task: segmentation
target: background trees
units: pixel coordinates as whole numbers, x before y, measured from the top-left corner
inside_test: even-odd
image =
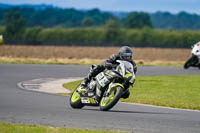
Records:
[[[23,16],[17,11],[9,11],[11,12],[7,12],[4,17],[5,23],[5,41],[8,40],[12,41],[16,41],[21,39],[24,31],[25,29],[25,20]]]
[[[172,14],[168,12],[157,12],[153,14],[150,14],[151,20],[153,24],[154,27],[157,28],[164,29],[168,29],[168,28],[180,30],[181,29],[190,29],[195,30],[200,29],[200,16],[196,14],[191,14],[184,12],[180,12],[177,14]]]
[[[161,12],[151,13],[137,12],[123,13],[107,12],[101,11],[98,9],[85,10],[69,9],[65,8],[67,9],[48,7],[40,8],[32,7],[34,8],[28,7],[17,7],[13,8],[0,8],[0,24],[1,26],[5,26],[4,17],[7,12],[13,12],[17,11],[23,16],[26,21],[26,27],[40,26],[43,27],[59,27],[57,26],[69,28],[68,27],[92,26],[99,27],[104,26],[105,22],[114,16],[118,19],[119,19],[122,27],[133,28],[151,27],[155,28],[164,29],[170,29],[168,28],[180,30],[185,29],[191,29],[195,30],[200,29],[200,16],[196,14],[190,14],[186,12],[181,12],[177,14],[172,14],[168,12]]]
[[[85,27],[89,27],[94,25],[94,20],[92,18],[88,17],[86,19],[85,17],[82,21],[82,26]]]
[[[152,25],[149,15],[147,13],[139,12],[141,13],[136,12],[133,12],[129,13],[125,20],[125,27],[130,28],[139,28],[148,27],[152,27]]]
[[[111,20],[110,18],[107,22],[106,20],[105,27],[105,42],[108,43],[116,43],[120,41],[120,25],[117,19],[113,18]]]
[[[124,14],[100,11],[99,9],[86,10],[66,9],[48,7],[44,8],[17,7],[13,8],[0,8],[0,34],[4,34],[4,39],[6,44],[47,45],[79,45],[83,46],[87,45],[96,46],[110,46],[129,45],[135,47],[170,47],[189,48],[191,44],[199,41],[200,33],[197,29],[200,28],[200,16],[193,14],[189,14],[185,12],[181,12],[177,14],[173,14],[166,12],[159,12],[151,14],[140,12],[122,13]],[[195,29],[195,31],[187,30],[185,29]]]

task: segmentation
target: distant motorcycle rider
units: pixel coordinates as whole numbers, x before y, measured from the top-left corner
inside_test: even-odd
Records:
[[[101,65],[97,65],[97,66],[92,65],[92,69],[89,70],[91,70],[81,83],[82,88],[83,87],[86,87],[87,85],[93,77],[94,77],[107,68],[107,69],[111,69],[117,65],[118,63],[115,61],[119,60],[124,60],[130,62],[133,66],[135,75],[137,71],[137,68],[136,63],[132,60],[133,52],[131,48],[127,46],[124,46],[120,48],[118,54],[114,54],[109,57],[106,61],[102,62],[102,64]],[[122,95],[122,98],[128,98],[130,94],[129,89],[127,89],[127,92]],[[129,87],[128,85],[127,88]]]

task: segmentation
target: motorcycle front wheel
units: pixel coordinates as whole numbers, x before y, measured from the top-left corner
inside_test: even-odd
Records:
[[[198,64],[198,57],[194,55],[193,55],[185,62],[184,66],[184,69],[187,69],[192,66],[196,64],[197,62]]]
[[[78,89],[75,89],[70,97],[70,104],[72,108],[80,109],[85,106],[83,105],[85,104],[82,104],[80,95],[77,90]]]
[[[121,87],[113,87],[109,93],[105,92],[104,96],[103,97],[100,102],[100,110],[103,111],[107,111],[113,107],[119,100],[121,97],[123,91]]]

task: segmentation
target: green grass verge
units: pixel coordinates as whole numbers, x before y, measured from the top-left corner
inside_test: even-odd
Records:
[[[178,108],[191,109],[200,110],[200,76],[198,75],[185,75],[183,76],[138,76],[137,75],[135,84],[133,88],[131,86],[130,91],[131,93],[129,98],[127,99],[121,99],[121,101],[125,102],[138,103],[156,105],[161,106],[165,106]],[[67,83],[63,85],[65,87],[72,90],[82,81],[74,81],[76,82]]]
[[[26,58],[12,58],[10,59],[6,58],[8,59],[2,58],[0,58],[0,64],[62,64],[60,65],[65,64],[80,64],[75,62],[70,62],[58,61],[55,59],[51,59],[47,60],[43,59],[33,59],[29,58],[25,59]],[[79,63],[83,65],[85,63]]]
[[[94,59],[64,59],[54,58],[48,59],[30,58],[23,58],[5,57],[0,57],[0,64],[70,64],[83,65],[100,64],[104,60]],[[168,61],[156,61],[152,62],[136,61],[136,64],[139,66],[177,66],[182,67],[184,63],[183,61],[176,62]]]
[[[97,130],[81,129],[64,128],[62,128],[46,126],[27,125],[19,124],[11,124],[0,122],[0,133],[106,133],[104,132],[109,133],[114,133],[118,132],[119,133],[124,133],[126,132],[117,131],[101,130]]]

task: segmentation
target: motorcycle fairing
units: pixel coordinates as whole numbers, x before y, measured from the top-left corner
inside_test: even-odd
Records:
[[[104,72],[99,73],[96,77],[96,79],[98,83],[101,87],[105,87],[110,81],[109,80],[105,75]]]
[[[192,54],[193,54],[199,57],[200,59],[200,46],[196,45],[195,44],[192,50]]]
[[[86,97],[81,97],[81,102],[87,104],[97,104],[97,102],[94,98]]]

